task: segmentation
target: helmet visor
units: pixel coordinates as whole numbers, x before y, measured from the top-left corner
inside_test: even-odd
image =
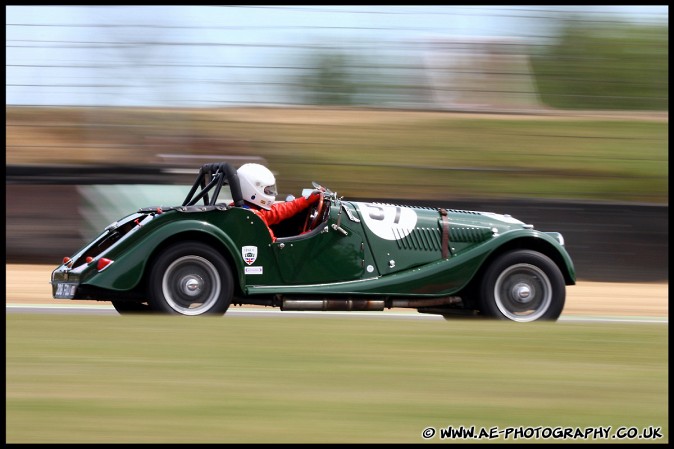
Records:
[[[275,183],[274,185],[266,186],[264,189],[264,193],[268,195],[276,196],[277,195],[277,191]]]

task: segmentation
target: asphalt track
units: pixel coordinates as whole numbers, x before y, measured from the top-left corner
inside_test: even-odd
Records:
[[[668,323],[668,283],[605,283],[580,281],[576,285],[567,287],[567,295],[564,310],[559,321]],[[53,266],[37,265],[6,264],[6,313],[88,314],[118,314],[109,302],[57,300],[51,297],[50,276]],[[256,316],[262,319],[273,317],[314,317],[318,316],[337,317],[361,317],[365,319],[387,319],[444,320],[439,316],[419,313],[412,309],[397,309],[381,311],[365,312],[282,311],[277,308],[254,306],[231,306],[224,319],[246,316]]]
[[[422,314],[415,311],[349,312],[288,311],[282,311],[275,309],[231,308],[223,318],[230,318],[257,316],[261,318],[282,317],[320,317],[339,318],[352,317],[374,319],[432,320],[445,320],[440,315]],[[83,315],[120,315],[111,305],[88,305],[66,304],[45,305],[33,304],[6,304],[6,313],[29,313]],[[557,321],[564,322],[590,322],[631,323],[647,323],[668,324],[668,317],[649,317],[619,316],[608,317],[596,316],[564,315]],[[472,319],[470,318],[457,317],[457,320]]]

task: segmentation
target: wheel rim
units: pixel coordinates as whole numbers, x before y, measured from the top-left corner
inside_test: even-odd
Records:
[[[496,306],[504,316],[514,321],[525,322],[537,320],[548,310],[552,302],[552,288],[550,280],[543,270],[536,266],[528,264],[516,264],[503,271],[496,281],[494,289]]]
[[[199,256],[189,255],[180,258],[171,263],[165,272],[162,281],[162,293],[168,305],[177,312],[184,315],[198,315],[208,312],[217,302],[220,296],[222,287],[218,272],[215,266],[208,260]]]

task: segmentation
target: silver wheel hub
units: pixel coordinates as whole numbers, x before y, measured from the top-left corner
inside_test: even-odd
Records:
[[[514,285],[512,289],[512,296],[514,300],[520,303],[526,303],[530,301],[533,297],[532,293],[531,288],[528,284],[524,283],[519,283]]]
[[[186,276],[180,280],[180,287],[183,293],[189,296],[195,296],[199,295],[203,287],[204,282],[200,277],[196,276]]]

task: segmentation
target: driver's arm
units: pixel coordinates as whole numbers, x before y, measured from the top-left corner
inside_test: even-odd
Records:
[[[317,192],[313,192],[308,198],[301,196],[292,201],[275,203],[272,206],[270,210],[259,210],[260,214],[264,216],[264,218],[268,225],[273,225],[281,222],[293,216],[318,201],[321,193]]]

